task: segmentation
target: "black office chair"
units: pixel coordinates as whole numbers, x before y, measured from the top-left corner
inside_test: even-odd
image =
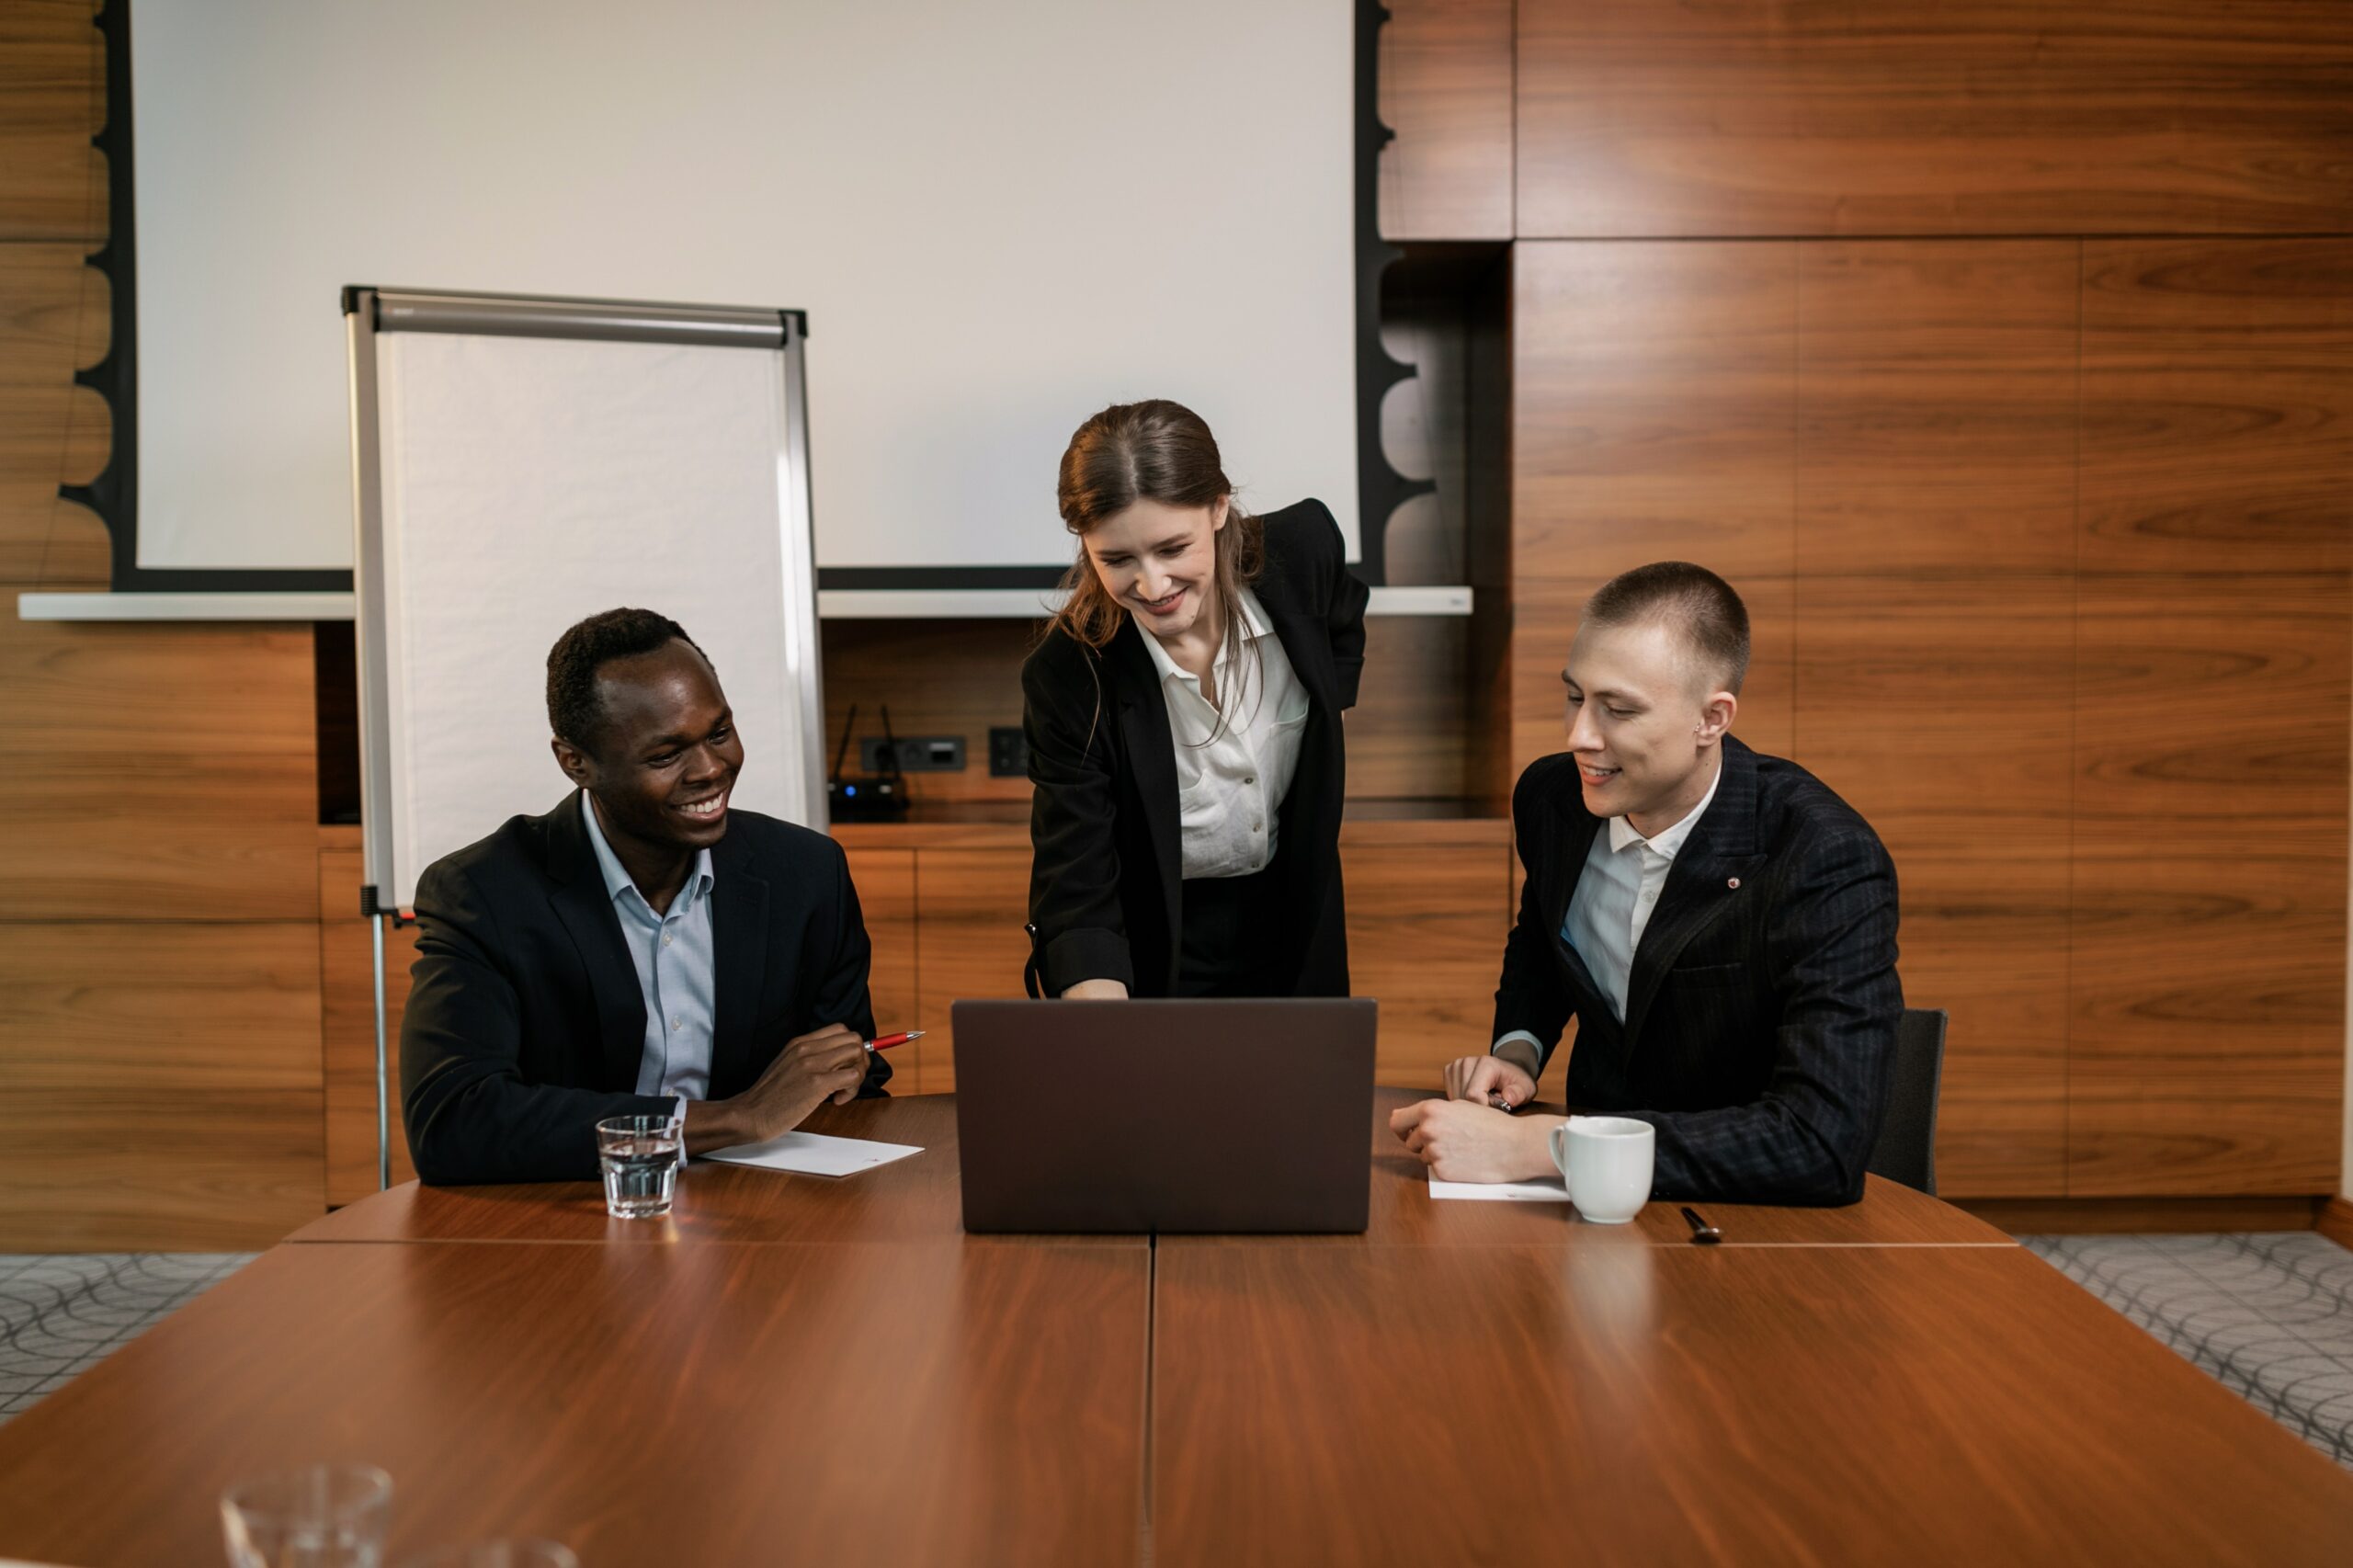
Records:
[[[1946,1010],[1905,1008],[1900,1017],[1895,1044],[1893,1069],[1881,1130],[1867,1168],[1870,1172],[1930,1195],[1935,1195],[1934,1150],[1943,1050],[1949,1019]]]

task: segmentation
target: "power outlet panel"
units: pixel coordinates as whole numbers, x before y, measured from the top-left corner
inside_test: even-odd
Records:
[[[966,767],[965,743],[962,736],[918,736],[895,739],[897,770],[904,774],[961,771]],[[889,771],[892,742],[878,735],[859,739],[860,769],[870,775]]]
[[[988,733],[989,771],[992,778],[1010,778],[1026,777],[1028,769],[1028,752],[1024,730],[1018,726],[992,726]]]

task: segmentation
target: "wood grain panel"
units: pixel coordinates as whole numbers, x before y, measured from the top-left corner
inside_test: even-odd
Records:
[[[320,838],[318,897],[325,1201],[331,1206],[350,1203],[379,1190],[377,1086],[375,1070],[372,944],[369,922],[358,915],[363,864],[358,827],[322,827]],[[418,928],[412,924],[385,930],[387,1116],[392,1183],[415,1179],[400,1102],[400,1039]]]
[[[1135,1551],[1142,1505],[1149,1260],[1139,1247],[325,1246],[281,1247],[212,1290],[0,1431],[0,1553],[52,1562],[193,1564],[220,1559],[219,1492],[240,1478],[318,1460],[368,1460],[397,1478],[386,1562],[455,1542],[528,1534],[565,1540],[585,1562],[1126,1562]],[[615,1415],[625,1411],[633,1437],[616,1441]]]
[[[1896,861],[1903,905],[1902,963],[1908,1005],[1950,1012],[1938,1131],[1940,1189],[1951,1195],[2063,1191],[2065,1171],[2068,865],[2073,669],[2078,254],[2074,242],[1812,243],[1802,247],[1797,519],[1795,756],[1870,820]]]
[[[1961,1204],[1968,1212],[2014,1235],[2120,1233],[2200,1233],[2293,1231],[2313,1228],[2317,1199],[2309,1197],[2261,1198],[1992,1199],[1965,1200]]]
[[[2083,570],[2090,572],[2343,574],[2353,562],[2353,413],[2347,388],[2353,376],[2353,239],[2256,241],[2098,240],[2084,242]]]
[[[2069,1090],[2069,1196],[2326,1194],[2337,1187],[2341,1156],[2346,870],[2341,824],[2332,845],[2189,823],[2165,844],[2111,852],[2102,844],[2080,845],[2075,866]]]
[[[59,484],[87,483],[104,467],[110,445],[111,412],[95,392],[74,385],[74,371],[102,358],[108,345],[108,288],[105,277],[84,265],[84,244],[0,244],[0,590],[104,588],[110,574],[110,545],[104,526],[93,513],[58,498]],[[5,71],[8,52],[0,44],[0,71]],[[0,176],[0,200],[9,185]]]
[[[14,0],[0,10],[0,242],[56,239],[102,242],[107,230],[107,169],[89,140],[106,122],[106,90],[102,38],[93,26],[94,0]]]
[[[1800,245],[1798,572],[1802,575],[1938,572],[1984,574],[2072,573],[2075,563],[2079,246],[2074,241],[1812,242]]]
[[[2123,1333],[2114,1312],[2024,1250],[2011,1247],[1745,1248],[1518,1246],[1342,1249],[1168,1239],[1156,1249],[1152,1435],[1154,1561],[1164,1568],[1245,1568],[1310,1562],[1682,1563],[2069,1562],[2336,1563],[2353,1528],[2353,1479],[2147,1335]],[[1509,1505],[1482,1503],[1508,1476]]]
[[[1790,244],[1519,244],[1515,247],[1511,709],[1514,771],[1565,744],[1559,673],[1585,598],[1617,572],[1662,558],[1693,560],[1724,575],[1743,595],[1751,613],[1755,653],[1735,732],[1758,749],[1786,756],[1791,744],[1798,250]]]
[[[0,936],[0,1125],[10,1129],[0,1193],[0,1252],[240,1248],[267,1245],[321,1211],[320,976],[316,926],[311,922],[199,924],[85,921],[10,923]]]
[[[2069,1195],[2329,1193],[2340,1185],[2347,833],[2347,731],[2353,719],[2353,245],[2344,242],[2104,241],[2086,244],[2080,621],[2076,688],[2075,917]]]
[[[306,923],[216,925],[81,922],[9,925],[0,946],[0,1124],[10,1129],[6,1180],[0,1180],[0,1251],[236,1247],[265,1246],[319,1212],[319,981],[315,927]]]
[[[0,728],[0,806],[15,827],[0,843],[0,919],[315,919],[317,878],[312,655],[309,628],[218,624],[29,623],[0,614],[0,691],[6,691],[7,723]]]
[[[6,928],[6,962],[0,973],[0,1080],[17,1093],[83,1094],[111,1084],[136,1089],[318,1090],[319,971],[315,938],[309,923],[13,923]]]
[[[1886,0],[1866,6],[1743,0],[1699,6],[1671,0],[1521,0],[1518,33],[1518,230],[1522,237],[2330,232],[2353,227],[2353,187],[2343,175],[2353,140],[2353,37],[2337,8],[2293,0],[2252,0],[2221,8],[2187,0],[2086,0],[2061,12],[2015,0]]]
[[[928,1030],[921,1086],[923,1093],[952,1092],[955,1081],[950,1009],[961,999],[1018,998],[1025,994],[1023,972],[1029,950],[1026,930],[1030,856],[1024,834],[1017,847],[921,850],[917,858],[918,1026]]]
[[[1514,235],[1514,111],[1512,0],[1396,0],[1379,36],[1379,114],[1396,137],[1379,153],[1379,228],[1389,240],[1508,240]]]
[[[1483,1051],[1492,1040],[1493,998],[1510,919],[1506,864],[1511,852],[1508,822],[1481,820],[1452,823],[1351,823],[1343,825],[1341,840],[1352,994],[1380,1000],[1377,1082],[1424,1089],[1438,1086],[1446,1062]]]
[[[918,949],[915,853],[911,849],[847,848],[846,855],[870,944],[870,993],[878,1035],[918,1028]],[[919,1093],[925,1053],[932,1042],[928,1039],[895,1048],[888,1054],[894,1073],[891,1087],[897,1094]]]
[[[16,1091],[0,1070],[0,1125],[9,1130],[5,1179],[0,1179],[0,1249],[14,1253],[258,1250],[319,1215],[322,1208],[321,1096],[315,1084],[301,1089],[149,1087],[142,1079],[97,1084],[77,1091]],[[315,1025],[301,1043],[315,1061]]]

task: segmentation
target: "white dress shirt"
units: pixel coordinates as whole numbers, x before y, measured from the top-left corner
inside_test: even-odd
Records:
[[[1678,822],[1646,839],[1624,816],[1609,818],[1597,828],[1561,931],[1562,937],[1579,954],[1621,1024],[1625,1017],[1631,964],[1677,855],[1711,803],[1722,778],[1721,752],[1716,773],[1701,801]],[[1513,1030],[1495,1041],[1496,1048],[1512,1040],[1525,1040],[1541,1054],[1540,1042],[1525,1030]]]
[[[1214,667],[1217,706],[1204,697],[1199,678],[1177,665],[1157,638],[1145,633],[1144,644],[1158,669],[1170,725],[1178,783],[1182,875],[1185,879],[1237,877],[1263,870],[1273,862],[1278,846],[1278,812],[1296,773],[1310,701],[1253,591],[1240,591],[1240,625],[1229,625]]]

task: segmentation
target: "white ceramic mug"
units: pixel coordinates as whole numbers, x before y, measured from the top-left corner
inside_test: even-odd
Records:
[[[1593,1223],[1618,1224],[1632,1221],[1647,1202],[1652,1187],[1656,1130],[1648,1122],[1620,1117],[1574,1116],[1552,1131],[1548,1141],[1552,1157],[1561,1171],[1573,1204],[1584,1219]]]

